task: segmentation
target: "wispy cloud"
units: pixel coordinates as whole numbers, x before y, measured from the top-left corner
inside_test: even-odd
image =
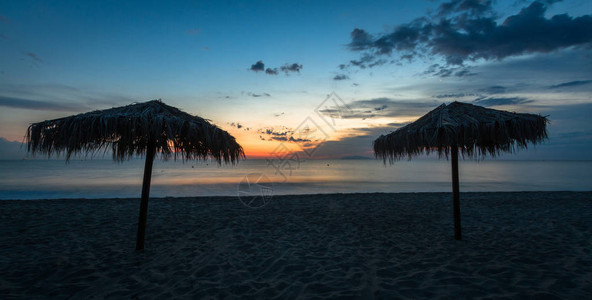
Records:
[[[510,101],[507,99],[513,99],[514,101],[518,101],[518,99],[524,99],[526,98],[512,97],[507,97],[487,98],[493,95],[505,94],[508,90],[507,86],[495,85],[493,86],[488,86],[481,88],[476,87],[474,88],[469,88],[468,92],[449,93],[437,94],[432,96],[433,98],[442,99],[455,100],[472,101],[476,103],[481,101],[481,105],[484,105],[488,103],[493,103],[497,101],[503,102],[504,101]],[[495,99],[490,101],[487,99]]]
[[[481,89],[482,92],[489,94],[501,94],[506,92],[507,90],[507,88],[503,86],[497,85],[493,86],[492,86]]]
[[[497,16],[492,8],[493,1],[455,0],[441,4],[434,17],[429,15],[398,26],[393,30],[385,34],[373,35],[363,29],[355,28],[351,33],[351,41],[348,46],[350,50],[363,53],[361,58],[340,66],[341,69],[352,66],[363,68],[384,63],[385,59],[395,62],[433,55],[444,58],[447,66],[440,66],[431,73],[437,76],[465,76],[472,73],[462,69],[453,71],[449,67],[463,66],[466,61],[485,60],[500,60],[507,57],[533,53],[547,53],[564,48],[588,45],[592,42],[592,14],[575,17],[564,14],[545,17],[550,1],[546,3],[535,1],[514,15],[507,17],[502,23],[497,23]]]
[[[129,104],[137,100],[125,96],[114,94],[81,90],[67,85],[53,84],[36,85],[32,84],[20,85],[0,84],[0,99],[3,99],[0,105],[20,108],[24,109],[43,110],[51,110],[74,111],[79,112],[92,109],[105,108],[105,106],[117,106]]]
[[[473,76],[477,74],[469,70],[472,68],[465,66],[453,66],[447,65],[433,64],[425,71],[421,74],[428,75],[432,75],[440,77],[448,77],[452,76],[461,77]]]
[[[489,106],[512,105],[525,104],[534,102],[533,100],[521,97],[482,97],[474,100],[473,103],[478,105],[485,106],[489,107]]]
[[[186,32],[186,34],[191,35],[199,35],[197,34],[201,33],[202,29],[200,28],[191,28],[193,29],[188,29]]]
[[[31,58],[32,59],[36,62],[41,63],[43,63],[43,60],[36,55],[35,53],[29,52],[23,52],[24,55]]]
[[[263,93],[258,93],[248,92],[245,94],[251,97],[257,98],[262,97],[271,97],[271,95],[270,94],[265,92]]]
[[[550,86],[549,88],[551,89],[562,88],[571,87],[575,87],[584,85],[588,85],[592,83],[592,80],[584,80],[582,81],[572,81],[559,84]]]
[[[89,108],[79,104],[58,102],[52,101],[46,101],[27,99],[8,97],[0,96],[0,106],[23,109],[38,110],[65,111],[75,112],[87,109]]]
[[[449,94],[440,94],[432,96],[435,98],[441,99],[460,98],[475,96],[478,96],[478,94],[470,93],[451,93]]]
[[[442,3],[438,9],[436,16],[441,17],[456,13],[464,13],[470,16],[476,17],[485,14],[492,14],[493,12],[492,7],[493,1],[489,0],[478,1],[472,0],[453,0],[453,1]]]

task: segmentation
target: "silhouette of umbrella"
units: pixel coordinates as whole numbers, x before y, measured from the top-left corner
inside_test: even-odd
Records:
[[[123,161],[137,155],[145,155],[145,162],[138,227],[136,250],[142,250],[144,246],[148,202],[153,161],[157,153],[166,160],[172,157],[176,160],[179,155],[184,160],[197,160],[212,157],[219,163],[234,163],[245,156],[242,148],[231,135],[202,118],[188,114],[176,108],[167,105],[160,100],[153,100],[147,102],[130,104],[126,106],[96,111],[35,123],[29,126],[25,137],[28,152],[33,154],[37,152],[48,155],[65,153],[67,162],[73,154],[92,153],[111,147],[114,161]]]
[[[373,146],[376,158],[382,158],[385,165],[387,160],[392,164],[396,161],[405,157],[409,159],[419,154],[437,151],[439,157],[451,157],[455,239],[460,241],[461,237],[458,166],[458,155],[459,149],[463,157],[473,157],[496,156],[503,152],[514,152],[522,148],[526,149],[529,142],[535,144],[540,143],[547,139],[546,126],[548,122],[547,118],[539,115],[509,112],[491,109],[465,103],[455,102],[448,105],[443,104],[415,121],[387,135],[382,135],[374,141]]]

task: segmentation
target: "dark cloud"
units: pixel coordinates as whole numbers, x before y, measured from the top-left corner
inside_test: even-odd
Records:
[[[273,68],[265,68],[265,65],[261,59],[251,66],[249,70],[256,72],[264,71],[266,75],[278,75],[279,71],[280,71],[284,72],[287,76],[290,73],[295,73],[293,72],[299,73],[300,71],[303,67],[301,64],[295,63],[286,63],[285,65],[278,68],[277,67]]]
[[[250,92],[248,92],[247,95],[253,97],[257,98],[260,97],[270,97],[272,96],[268,93],[264,93],[258,94]]]
[[[374,38],[368,33],[364,30],[363,29],[355,28],[351,33],[351,42],[349,45],[350,49],[355,51],[366,50],[373,42]]]
[[[499,60],[512,56],[535,53],[547,53],[557,50],[577,46],[590,45],[592,41],[592,15],[573,17],[566,14],[555,15],[549,18],[545,17],[547,4],[536,1],[498,24],[496,15],[492,12],[492,1],[460,0],[443,3],[438,10],[438,18],[423,17],[406,24],[399,25],[391,32],[377,36],[373,36],[362,29],[357,28],[352,31],[349,50],[363,52],[360,60],[352,60],[348,65],[364,68],[371,66],[385,57],[394,53],[398,54],[398,60],[433,55],[444,58],[447,66],[462,66],[466,61],[485,60]],[[453,71],[447,68],[436,68],[432,73],[437,76],[464,76],[472,74],[464,70]]]
[[[592,80],[584,80],[582,81],[572,81],[559,84],[550,86],[549,88],[552,89],[569,87],[573,87],[591,84],[592,82]]]
[[[276,136],[276,137],[280,136],[284,136],[292,135],[294,131],[285,127],[280,127],[278,128],[266,128],[260,129],[256,132],[267,135],[272,136]]]
[[[272,136],[268,138],[268,140],[273,141],[288,141],[288,138],[284,136]]]
[[[239,123],[233,123],[235,122],[229,124],[233,127],[237,127],[235,128],[239,129],[243,128],[243,125]]]
[[[23,109],[38,110],[65,111],[80,111],[88,108],[77,104],[66,103],[62,103],[50,101],[45,101],[25,99],[9,97],[0,96],[0,106]]]
[[[344,74],[338,74],[333,77],[333,80],[339,81],[341,80],[345,80],[349,79],[349,76],[348,76]]]
[[[409,122],[394,122],[387,124],[387,127],[393,131],[399,128],[407,125],[411,123]]]
[[[434,101],[401,101],[388,98],[376,98],[374,99],[353,101],[347,104],[350,110],[345,112],[338,107],[329,107],[318,111],[322,114],[336,118],[349,119],[365,119],[379,117],[391,117],[414,116],[427,113],[431,109],[435,108],[441,103]]]
[[[473,104],[489,107],[489,106],[512,105],[514,105],[531,103],[534,101],[529,99],[520,97],[491,97],[487,98],[485,97],[481,97],[474,100]]]
[[[8,39],[4,34],[0,34],[0,39],[8,40],[6,39]]]
[[[292,136],[288,137],[284,136],[272,136],[267,139],[268,140],[285,142],[302,143],[308,143],[313,141],[309,139],[299,138],[295,138]]]
[[[359,60],[352,60],[350,61],[350,65],[351,65],[362,68],[362,69],[366,68],[366,66],[364,58],[363,58]],[[373,57],[371,56],[364,56],[368,59],[365,61],[372,61]]]
[[[297,143],[308,143],[313,141],[311,139],[294,137],[296,133],[295,134],[294,130],[286,127],[281,126],[276,128],[264,128],[257,131],[261,140],[274,141],[292,142]]]
[[[299,138],[295,138],[292,136],[290,136],[288,140],[288,141],[298,143],[308,142],[312,142],[312,140],[311,139]]]
[[[297,72],[299,73],[303,66],[301,64],[295,63],[291,63],[293,64],[285,64],[285,65],[280,67],[280,70],[286,73],[287,74],[290,72]]]
[[[250,70],[255,72],[264,71],[265,69],[265,64],[260,60],[261,61],[257,61],[255,64],[251,65]]]

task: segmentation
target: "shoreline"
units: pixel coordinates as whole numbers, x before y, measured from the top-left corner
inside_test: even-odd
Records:
[[[42,200],[38,201],[0,200],[0,294],[4,298],[188,298],[192,297],[229,298],[243,297],[277,299],[346,297],[360,299],[480,297],[585,298],[592,294],[592,213],[592,192],[469,192],[461,194],[463,241],[454,241],[451,193],[372,193],[275,196],[265,206],[255,209],[248,208],[235,197],[194,197],[149,199],[146,251],[134,251],[139,203],[136,198]]]
[[[419,195],[424,194],[429,195],[434,194],[449,194],[452,198],[452,191],[448,192],[406,192],[335,192],[321,193],[299,194],[280,194],[276,195],[272,194],[270,198],[281,197],[312,197],[320,195],[325,196],[359,195]],[[117,200],[139,200],[140,196],[136,197],[111,197],[89,198],[74,197],[68,198],[49,198],[27,199],[0,199],[0,202],[21,201],[67,201],[71,200],[76,201],[88,201]],[[474,194],[496,194],[547,193],[592,193],[592,190],[557,190],[545,191],[547,190],[535,191],[526,190],[522,191],[472,191],[460,192],[461,200],[463,195],[470,196]],[[206,195],[202,196],[164,196],[150,197],[150,200],[184,200],[193,199],[197,200],[204,199],[223,199],[238,198],[238,195],[223,196],[215,195],[209,196]]]

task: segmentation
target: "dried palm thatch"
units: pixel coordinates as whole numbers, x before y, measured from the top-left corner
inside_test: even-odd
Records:
[[[166,160],[172,157],[176,160],[179,155],[184,160],[205,159],[212,156],[218,163],[234,163],[244,156],[243,149],[230,134],[202,118],[188,114],[159,100],[153,100],[147,102],[131,104],[126,106],[90,112],[62,118],[35,123],[29,126],[25,138],[28,150],[31,154],[40,153],[49,155],[65,153],[66,160],[70,159],[72,155],[93,153],[112,147],[113,160],[120,161],[131,158],[136,155],[144,155],[148,148],[148,144],[152,142],[156,148],[156,153]]]
[[[49,155],[65,153],[67,161],[74,155],[82,153],[92,153],[112,147],[114,160],[121,161],[140,154],[146,156],[142,189],[136,248],[138,250],[144,249],[145,231],[153,160],[158,152],[163,159],[180,156],[184,160],[213,158],[219,163],[235,163],[245,156],[242,148],[231,135],[202,118],[190,115],[165,104],[160,99],[121,107],[85,113],[63,118],[35,123],[29,126],[26,134],[27,150],[33,154],[37,152]]]
[[[535,144],[540,143],[547,139],[546,125],[549,120],[545,117],[533,114],[515,113],[491,109],[470,104],[458,102],[454,102],[448,105],[443,104],[420,118],[416,121],[386,135],[382,135],[374,141],[373,145],[375,156],[382,159],[386,163],[387,159],[392,163],[405,157],[409,158],[424,153],[428,154],[434,150],[441,156],[448,157],[452,147],[458,147],[462,155],[471,157],[496,156],[503,152],[514,152],[519,149],[526,149],[529,142]]]
[[[546,127],[548,119],[540,115],[506,112],[458,102],[454,102],[448,105],[443,104],[420,118],[416,121],[386,135],[382,135],[374,141],[373,146],[376,157],[382,159],[385,164],[387,160],[392,163],[405,157],[410,159],[414,156],[424,153],[428,154],[436,150],[440,157],[445,156],[451,158],[454,223],[454,236],[456,240],[461,240],[459,189],[458,158],[459,150],[462,156],[477,157],[483,157],[487,155],[496,156],[503,152],[514,152],[519,149],[526,149],[529,143],[537,144],[547,139]]]

